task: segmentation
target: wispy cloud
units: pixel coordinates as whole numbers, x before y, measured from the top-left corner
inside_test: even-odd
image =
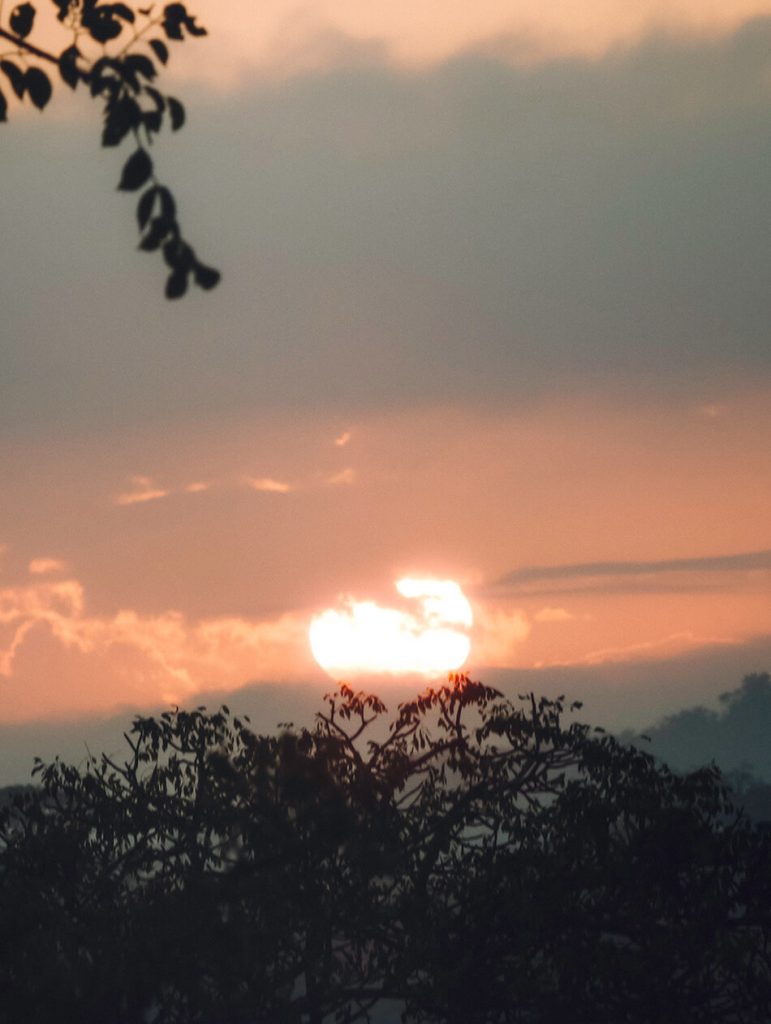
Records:
[[[534,614],[534,621],[541,623],[557,623],[571,621],[576,617],[573,614],[561,607],[544,607]]]
[[[210,489],[210,483],[202,481],[196,481],[190,483],[185,486],[184,491],[189,494],[202,493]]]
[[[607,663],[655,659],[676,655],[697,648],[702,648],[714,645],[732,645],[738,643],[736,639],[728,637],[700,636],[690,631],[682,631],[658,639],[626,645],[615,646],[592,651],[581,657],[567,662],[553,662],[549,665],[599,665]]]
[[[150,477],[144,476],[134,476],[130,478],[131,490],[118,494],[115,498],[114,503],[119,506],[126,506],[158,500],[166,497],[170,494],[169,490],[154,485]]]
[[[351,467],[347,467],[327,477],[327,483],[333,486],[346,485],[352,485],[355,481],[356,475],[355,470]]]
[[[57,572],[62,572],[65,568],[65,563],[58,559],[41,557],[31,560],[28,565],[28,570],[31,575],[44,575]]]
[[[280,481],[269,477],[255,478],[248,477],[246,480],[247,485],[253,490],[259,492],[281,494],[285,494],[291,492],[295,486],[285,481]]]
[[[726,555],[657,560],[601,561],[547,566],[543,565],[523,567],[506,574],[492,584],[492,590],[531,594],[588,590],[645,590],[668,589],[686,586],[695,589],[719,585],[720,578],[733,574],[745,574],[749,578],[754,574],[765,574],[771,571],[771,548],[757,551]]]
[[[347,445],[350,441],[352,437],[352,433],[349,431],[345,431],[334,439],[334,444],[339,447],[343,447]]]

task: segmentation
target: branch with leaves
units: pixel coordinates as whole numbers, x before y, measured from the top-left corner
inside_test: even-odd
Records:
[[[207,33],[181,3],[170,3],[159,9],[152,5],[136,9],[124,3],[101,3],[97,0],[48,0],[56,12],[54,24],[67,45],[57,52],[42,47],[35,41],[41,19],[45,22],[46,11],[39,12],[40,5],[27,2],[15,6],[6,19],[0,0],[0,70],[18,101],[28,101],[41,112],[54,94],[50,66],[55,66],[59,79],[73,91],[82,85],[103,107],[102,146],[115,148],[130,139],[134,146],[123,167],[118,190],[140,194],[136,213],[141,239],[138,247],[144,251],[160,251],[168,269],[165,292],[168,299],[183,297],[191,282],[206,290],[216,287],[221,273],[201,262],[180,229],[176,204],[172,191],[157,178],[150,148],[165,123],[175,132],[185,123],[185,110],[180,100],[157,89],[158,70],[169,60],[169,43],[182,42],[187,36],[200,37]],[[9,102],[0,88],[0,121],[7,121]]]

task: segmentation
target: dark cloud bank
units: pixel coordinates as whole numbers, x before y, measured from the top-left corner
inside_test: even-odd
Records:
[[[488,54],[468,53],[420,74],[360,62],[219,98],[189,95],[189,125],[156,150],[159,172],[176,186],[187,231],[203,256],[225,269],[221,289],[178,306],[163,304],[158,261],[135,250],[134,202],[114,191],[122,157],[98,150],[98,127],[28,120],[4,126],[4,190],[0,279],[4,347],[0,391],[0,425],[5,431],[90,428],[253,409],[407,405],[440,400],[501,405],[590,389],[628,403],[636,397],[711,398],[727,388],[768,386],[771,357],[767,327],[771,313],[771,19],[757,19],[723,40],[655,39],[595,61],[564,59],[529,69],[515,68]]]
[[[721,577],[758,577],[761,573],[764,580],[771,567],[771,550],[756,551],[722,555],[660,560],[602,561],[559,565],[525,566],[507,573],[487,589],[493,592],[499,591],[553,593],[557,587],[561,591],[603,590],[612,591],[620,590],[646,592],[659,589],[665,590],[680,587],[690,590],[706,589],[720,586]]]

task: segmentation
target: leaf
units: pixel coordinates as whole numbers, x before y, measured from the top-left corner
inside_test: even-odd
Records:
[[[65,20],[74,1],[75,0],[51,0],[58,9],[57,19],[61,22]]]
[[[80,55],[79,50],[73,45],[64,50],[60,55],[59,60],[59,72],[62,79],[71,89],[75,89],[80,77],[80,73],[77,66],[77,60]]]
[[[168,110],[171,118],[172,130],[176,131],[181,128],[185,121],[185,112],[184,107],[180,101],[173,97],[167,97]]]
[[[161,113],[157,110],[153,111],[145,111],[141,113],[142,122],[148,134],[157,133],[159,132],[162,126],[162,118]]]
[[[23,39],[29,35],[32,29],[36,12],[34,6],[29,3],[24,3],[17,6],[12,12],[10,18],[10,26],[12,31],[19,37]]]
[[[89,10],[85,10],[82,16],[82,26],[86,28],[93,39],[98,42],[104,43],[116,38],[121,34],[123,27],[120,21],[112,15],[110,7],[98,8],[94,7]]]
[[[179,237],[178,227],[174,232],[170,241],[166,242],[163,246],[163,253],[164,259],[168,266],[173,269],[181,269],[187,272],[193,269],[194,263],[194,254],[190,246]]]
[[[138,104],[131,98],[125,96],[117,101],[108,103],[106,110],[106,118],[102,136],[102,145],[106,147],[118,145],[130,130],[139,123],[140,111]]]
[[[169,220],[173,220],[176,216],[176,204],[172,194],[166,186],[159,186],[157,191],[161,206],[162,215]]]
[[[188,284],[187,271],[181,267],[173,271],[169,276],[166,283],[165,294],[168,299],[175,299],[181,297],[186,293]]]
[[[149,230],[140,243],[139,248],[145,251],[153,251],[158,249],[169,232],[171,225],[168,220],[161,216],[153,218]]]
[[[166,45],[163,41],[157,39],[149,40],[149,45],[153,50],[158,60],[164,65],[167,63],[169,55],[168,49]]]
[[[118,189],[124,191],[134,191],[140,188],[152,175],[153,167],[151,159],[145,150],[140,148],[135,151],[128,159],[124,165]]]
[[[24,72],[17,66],[10,61],[6,60],[0,60],[0,68],[9,80],[14,92],[19,99],[23,98],[26,86],[26,77]]]
[[[206,290],[210,290],[218,284],[221,278],[220,272],[213,268],[197,263],[194,268],[194,275],[196,284]]]
[[[52,87],[47,74],[37,67],[30,67],[25,74],[25,82],[27,91],[34,105],[41,110],[46,106],[50,99],[52,94]]]
[[[150,59],[146,55],[140,54],[130,54],[125,59],[125,64],[134,72],[149,80],[155,79],[157,73],[154,65]]]
[[[134,12],[126,4],[120,3],[109,4],[112,15],[120,18],[130,23],[134,23],[135,19]]]
[[[186,13],[181,4],[170,4],[165,7],[162,26],[167,38],[177,40],[183,40],[182,27],[182,19]]]

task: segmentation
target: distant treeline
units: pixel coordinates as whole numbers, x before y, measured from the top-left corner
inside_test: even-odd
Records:
[[[771,819],[771,678],[768,673],[754,673],[746,676],[738,688],[719,695],[720,708],[716,710],[700,707],[685,709],[643,730],[644,735],[628,731],[620,735],[622,740],[643,746],[672,767],[683,771],[714,762],[719,766],[731,783],[746,800],[748,813]]]

